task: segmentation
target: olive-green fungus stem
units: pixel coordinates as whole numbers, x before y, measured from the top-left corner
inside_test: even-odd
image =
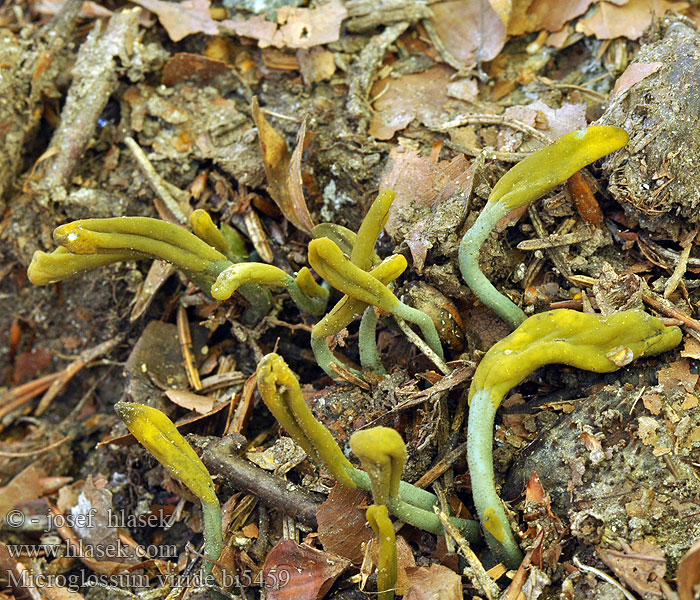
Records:
[[[332,364],[336,359],[329,347],[326,338],[339,332],[346,327],[360,315],[369,308],[374,312],[374,307],[370,307],[366,303],[346,295],[312,328],[311,341],[311,346],[319,366],[331,377],[335,377],[336,373],[332,368]],[[400,255],[394,255],[379,264],[370,271],[371,275],[384,284],[390,284],[406,269],[406,259]],[[360,341],[360,358],[368,361],[361,366],[377,369],[381,364],[376,346],[376,339],[370,337],[373,332],[365,330],[362,334]],[[357,376],[362,374],[356,371]],[[374,355],[375,361],[371,361]]]
[[[533,153],[507,172],[495,185],[483,210],[474,224],[463,237],[459,250],[459,264],[463,277],[471,289],[484,304],[491,308],[514,329],[527,318],[521,309],[496,289],[480,270],[478,260],[480,248],[486,238],[500,220],[516,208],[527,205],[570,177],[585,166],[625,145],[629,139],[627,133],[619,127],[605,126],[593,126],[583,130],[577,130],[561,137],[553,143]]]
[[[258,365],[257,377],[260,394],[267,407],[287,433],[302,447],[310,458],[320,466],[325,465],[338,482],[348,487],[372,491],[371,477],[367,473],[352,466],[330,433],[314,416],[305,402],[297,379],[281,357],[273,352],[265,356]],[[437,496],[405,482],[399,480],[397,499],[388,506],[392,513],[403,521],[429,532],[442,535],[444,530],[438,518],[432,511],[432,507],[437,504]],[[473,521],[454,518],[452,523],[473,541],[479,537],[478,524]]]
[[[221,512],[219,503],[211,476],[195,451],[178,431],[174,424],[164,413],[153,407],[134,403],[118,402],[114,409],[133,435],[173,476],[187,486],[201,501],[204,520],[204,539],[205,555],[208,559],[203,566],[205,575],[211,574],[214,562],[218,560],[223,548]]]
[[[397,581],[398,565],[396,538],[393,525],[388,515],[387,506],[374,504],[367,508],[366,517],[378,540],[378,557],[377,576],[378,600],[393,600]]]
[[[496,410],[506,393],[531,373],[543,365],[559,363],[590,371],[603,373],[612,372],[640,357],[658,354],[674,348],[680,343],[682,336],[679,327],[666,327],[660,319],[651,316],[641,310],[633,309],[606,316],[587,314],[565,309],[558,309],[534,315],[523,322],[514,332],[491,347],[477,368],[469,391],[470,405],[468,424],[468,461],[474,501],[488,544],[499,559],[512,569],[519,566],[522,554],[514,537],[501,501],[496,492],[493,467],[493,429]]]
[[[309,277],[313,280],[311,274],[301,270],[297,278],[301,277],[303,288],[313,295],[305,294],[297,280],[281,269],[273,265],[254,262],[246,262],[232,265],[220,273],[210,289],[212,297],[218,300],[224,300],[229,298],[239,289],[246,285],[255,284],[286,287],[292,298],[299,308],[314,315],[321,315],[326,307],[329,294],[327,290],[318,284],[312,285],[309,281]]]
[[[197,209],[190,215],[189,220],[195,235],[220,252],[230,261],[235,264],[243,261],[247,256],[242,241],[233,228],[221,229],[214,224],[209,214],[204,209]],[[245,299],[249,305],[244,314],[244,324],[254,324],[258,322],[269,313],[272,307],[272,298],[269,290],[253,283],[242,284],[238,290]]]
[[[440,358],[445,358],[437,330],[433,322],[424,312],[410,307],[399,301],[389,288],[373,276],[355,265],[345,257],[339,247],[331,240],[327,238],[311,240],[309,247],[309,262],[321,277],[334,287],[350,297],[383,310],[418,326],[426,342]]]

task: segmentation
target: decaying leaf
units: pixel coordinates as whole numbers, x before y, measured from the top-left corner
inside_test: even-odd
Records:
[[[156,14],[172,41],[177,42],[191,34],[202,32],[209,35],[214,35],[218,33],[218,24],[210,17],[210,0],[184,0],[180,2],[168,2],[164,0],[133,0],[138,4]]]
[[[40,479],[45,476],[43,470],[33,464],[31,464],[19,473],[5,486],[0,489],[0,518],[4,517],[8,512],[21,503],[39,498],[42,494],[42,489]]]
[[[206,414],[213,409],[215,402],[213,398],[197,394],[184,390],[173,389],[165,391],[165,394],[171,402],[189,410],[192,410],[200,414]]]
[[[295,48],[307,48],[337,41],[340,35],[340,25],[349,12],[339,0],[333,0],[314,8],[298,8],[284,5],[274,12],[257,15],[249,19],[221,21],[220,25],[222,30],[258,40],[259,47],[264,48],[269,46]]]
[[[432,564],[429,568],[423,567],[411,567],[406,570],[410,587],[408,593],[404,596],[405,600],[432,600],[438,598],[442,600],[462,600],[463,596],[461,577],[449,568],[438,564]]]
[[[368,527],[365,513],[368,505],[368,498],[365,492],[358,490],[352,490],[337,483],[333,488],[328,497],[317,510],[318,533],[319,539],[326,550],[345,557],[352,561],[356,565],[362,564],[363,555],[362,545],[372,539],[373,531]]]
[[[313,223],[304,198],[301,180],[301,157],[303,153],[306,123],[302,121],[297,140],[297,145],[292,156],[290,157],[285,140],[272,126],[267,120],[259,106],[257,98],[253,98],[252,113],[257,127],[270,194],[286,218],[298,229],[310,233],[313,227]]]
[[[473,67],[476,63],[491,60],[499,54],[506,40],[506,28],[501,18],[494,8],[486,2],[475,2],[471,0],[453,0],[444,2],[430,4],[433,15],[432,22],[435,32],[450,55],[459,62],[464,70]],[[505,10],[499,10],[505,17]]]
[[[297,51],[297,58],[299,62],[301,74],[305,84],[308,85],[325,80],[329,80],[336,70],[336,66],[334,56],[332,52],[319,48],[312,48],[311,50],[301,49]]]
[[[631,63],[617,80],[611,93],[611,99],[616,96],[624,92],[643,79],[657,71],[663,64],[659,61],[650,63]]]
[[[447,90],[453,70],[445,65],[436,65],[421,73],[410,74],[397,78],[383,78],[373,85],[371,96],[380,96],[374,103],[375,112],[370,122],[369,133],[380,140],[391,139],[395,132],[403,129],[416,119],[428,126],[437,126],[444,114],[444,108],[448,100]]]
[[[695,543],[682,558],[678,565],[677,574],[677,578],[678,592],[680,600],[694,600],[697,596],[695,591],[700,585],[700,540],[697,540]]]
[[[661,17],[667,10],[680,11],[686,9],[689,5],[685,2],[673,2],[666,0],[630,0],[625,4],[620,6],[607,2],[599,2],[594,13],[589,17],[581,19],[577,22],[576,31],[588,35],[594,35],[598,39],[610,39],[620,37],[637,40],[651,23],[654,16]]]
[[[662,583],[666,570],[666,562],[663,551],[657,545],[641,540],[636,540],[624,552],[612,549],[605,549],[596,545],[597,551],[602,561],[628,586],[645,597],[663,597],[662,588]]]
[[[282,540],[271,550],[266,559],[263,569],[265,576],[265,581],[279,581],[280,587],[272,586],[268,587],[266,592],[268,600],[296,600],[300,598],[311,600],[319,600],[324,597],[339,575],[351,565],[350,561],[343,557],[306,546],[298,544],[292,540]],[[287,579],[288,574],[289,580],[282,586],[281,583]]]
[[[449,236],[456,236],[455,226],[463,219],[466,203],[473,181],[474,169],[461,154],[449,161],[438,161],[439,147],[429,156],[421,156],[417,151],[400,148],[391,151],[389,159],[381,178],[380,189],[395,189],[396,198],[390,210],[386,230],[396,244],[405,241],[411,252],[415,267],[420,273],[426,261],[428,251],[437,243],[441,245]]]
[[[562,29],[566,23],[583,14],[587,11],[593,0],[573,0],[565,2],[558,0],[528,0],[516,2],[513,11],[508,27],[508,35],[520,35],[536,31],[545,30],[552,32],[556,32]]]
[[[550,139],[555,140],[564,135],[578,129],[582,129],[587,126],[586,113],[587,106],[585,103],[577,104],[564,103],[560,108],[552,108],[539,99],[527,105],[517,105],[506,108],[504,115],[524,123],[545,133]],[[538,149],[544,145],[542,141],[509,128],[505,128],[499,135],[505,148],[513,149],[511,140],[524,139],[522,145],[518,145],[517,149],[521,151]]]

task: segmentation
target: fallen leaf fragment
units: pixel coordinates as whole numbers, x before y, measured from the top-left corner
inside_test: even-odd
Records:
[[[319,48],[312,48],[311,50],[301,49],[297,51],[297,58],[299,62],[301,74],[305,84],[310,85],[317,82],[328,80],[332,77],[336,70],[335,58],[332,52]]]
[[[337,41],[340,36],[340,25],[349,12],[339,0],[332,1],[314,8],[299,8],[288,6],[283,6],[273,13],[266,13],[247,19],[220,21],[221,30],[256,39],[261,49],[269,46],[295,48],[308,48]]]
[[[285,140],[267,120],[259,106],[257,98],[253,98],[252,113],[258,132],[263,159],[271,196],[286,218],[298,229],[310,233],[313,228],[313,224],[305,201],[302,187],[301,166],[301,157],[303,152],[306,127],[305,120],[302,124],[298,135],[296,148],[290,158]]]
[[[662,62],[654,62],[650,63],[631,63],[617,80],[611,93],[611,99],[629,89],[637,83],[655,72],[662,66]]]
[[[165,394],[171,402],[189,410],[192,410],[200,414],[206,414],[213,409],[215,402],[212,398],[183,390],[172,389],[165,391]]]
[[[371,96],[379,96],[374,105],[375,111],[370,122],[369,133],[378,139],[384,140],[391,139],[395,132],[405,128],[416,118],[428,127],[439,125],[448,98],[447,89],[454,71],[445,65],[436,65],[421,73],[410,74],[397,78],[384,78],[373,84]]]
[[[479,62],[492,60],[499,54],[506,41],[506,28],[499,14],[505,15],[507,11],[500,8],[498,13],[491,5],[471,0],[450,0],[452,1],[432,3],[430,7],[433,14],[431,21],[436,34],[450,55],[460,63],[463,69],[469,69]]]
[[[267,600],[296,600],[301,598],[309,600],[319,600],[324,597],[339,575],[345,571],[351,564],[350,560],[334,554],[298,544],[292,540],[283,540],[274,546],[266,558],[263,568],[265,584],[272,584],[266,590]]]
[[[363,558],[362,545],[370,540],[373,536],[373,532],[368,526],[365,514],[368,503],[368,498],[366,493],[360,490],[353,490],[339,484],[335,484],[328,497],[319,507],[316,515],[318,526],[318,535],[324,549],[347,558],[355,565],[361,565]]]
[[[531,2],[516,2],[513,15],[508,26],[508,35],[518,35],[543,30],[554,32],[561,30],[571,20],[585,13],[594,0],[572,0],[565,2],[558,0],[535,0]]]
[[[641,540],[637,540],[625,551],[606,549],[596,546],[597,551],[602,561],[628,586],[644,597],[664,597],[663,590],[661,583],[666,571],[666,560],[663,552],[657,545]]]
[[[217,75],[228,71],[232,68],[228,63],[196,54],[181,52],[173,55],[168,61],[163,69],[162,80],[163,85],[172,86],[182,81],[188,81],[200,83],[207,82]]]
[[[700,583],[700,540],[697,540],[679,562],[677,570],[677,582],[678,592],[680,600],[692,600],[696,597],[695,590]]]
[[[133,0],[138,4],[156,14],[172,41],[177,42],[191,34],[202,32],[209,35],[216,35],[219,31],[219,25],[210,17],[210,0],[184,0],[180,2],[169,2],[162,0]]]
[[[667,10],[682,11],[690,6],[685,2],[673,2],[666,0],[630,0],[626,4],[619,6],[606,2],[600,2],[591,16],[578,20],[575,30],[588,36],[593,35],[600,40],[621,37],[633,40],[637,40],[651,23],[654,16],[662,17]]]
[[[13,478],[6,486],[0,488],[0,518],[3,517],[18,504],[39,498],[42,494],[41,478],[45,477],[45,473],[38,467],[33,464],[30,464]]]
[[[429,567],[410,567],[406,569],[410,588],[408,592],[404,597],[405,600],[431,600],[439,598],[441,600],[462,600],[463,596],[461,577],[445,566],[434,564]]]

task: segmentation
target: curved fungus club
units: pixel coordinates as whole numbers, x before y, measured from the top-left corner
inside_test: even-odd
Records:
[[[484,208],[475,222],[462,239],[459,249],[459,263],[462,276],[475,295],[514,329],[527,318],[521,309],[493,286],[480,270],[478,262],[481,245],[500,220],[513,210],[528,204],[567,179],[585,166],[625,145],[630,138],[623,128],[609,126],[592,126],[584,130],[577,130],[561,137],[551,144],[531,154],[507,172],[495,185]]]
[[[661,320],[638,309],[627,310],[607,316],[588,314],[566,309],[558,309],[534,315],[525,320],[514,332],[491,347],[483,358],[474,375],[469,392],[470,404],[468,422],[468,463],[474,500],[488,544],[497,557],[512,570],[520,565],[522,554],[511,529],[503,504],[496,491],[493,464],[493,432],[496,410],[507,392],[535,370],[547,364],[563,364],[590,371],[604,373],[615,371],[637,358],[658,354],[674,348],[680,343],[682,335],[678,326],[666,327]]]

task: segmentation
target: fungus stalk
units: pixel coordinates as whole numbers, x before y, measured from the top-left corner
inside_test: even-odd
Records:
[[[366,518],[378,539],[378,557],[377,576],[378,600],[393,600],[397,581],[398,565],[396,538],[392,522],[389,518],[387,507],[383,505],[371,505],[366,512]]]
[[[375,489],[375,482],[380,480],[382,474],[373,474],[354,468],[326,428],[318,421],[304,401],[298,381],[280,355],[272,353],[265,356],[259,364],[257,371],[258,388],[265,404],[280,424],[316,464],[326,467],[338,482],[348,487],[371,491]],[[389,498],[387,505],[390,511],[403,521],[429,532],[442,535],[444,530],[438,518],[431,510],[437,503],[437,496],[400,480],[400,470],[394,469],[399,475],[393,478],[384,496]],[[473,521],[454,518],[451,522],[473,540],[478,538],[478,524]]]
[[[561,137],[553,143],[533,153],[507,172],[495,185],[484,208],[475,223],[464,235],[459,248],[459,263],[463,278],[479,299],[494,311],[514,329],[527,318],[522,310],[493,286],[480,270],[478,260],[481,245],[499,221],[514,209],[527,205],[569,178],[585,166],[625,145],[629,138],[622,128],[610,126],[593,126],[583,130],[577,130]]]
[[[114,409],[132,434],[173,476],[187,486],[193,494],[199,498],[202,506],[204,525],[204,543],[206,562],[203,567],[205,575],[211,574],[214,562],[219,559],[223,546],[221,512],[219,503],[211,476],[197,454],[179,432],[171,420],[159,410],[149,406],[133,403],[118,402]]]
[[[599,373],[612,372],[640,357],[658,354],[674,348],[680,343],[682,336],[679,327],[666,327],[661,320],[637,309],[628,310],[607,316],[580,313],[572,310],[560,309],[537,314],[525,320],[514,332],[491,347],[482,360],[473,377],[469,393],[470,405],[468,423],[468,462],[474,502],[488,543],[495,555],[511,569],[519,567],[522,555],[508,522],[502,503],[496,492],[493,465],[493,430],[496,411],[506,393],[542,365],[557,363]]]

